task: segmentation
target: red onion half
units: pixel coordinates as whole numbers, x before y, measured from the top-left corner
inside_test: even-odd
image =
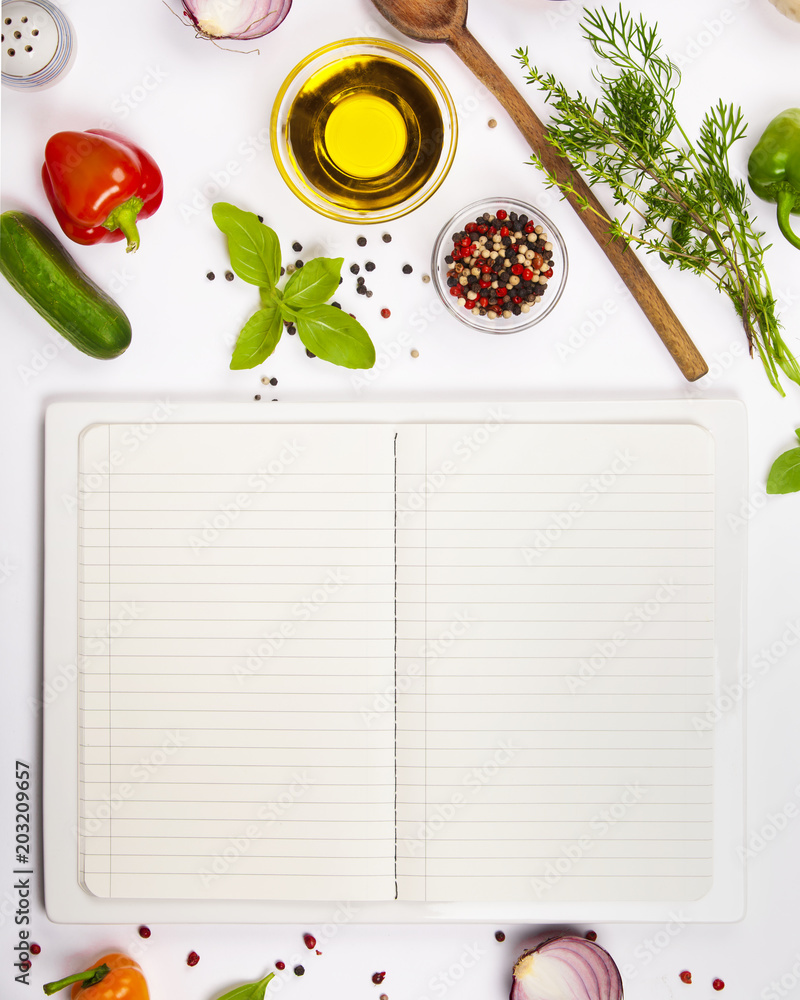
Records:
[[[282,22],[291,7],[292,0],[183,0],[183,7],[200,34],[204,37],[212,39],[252,39],[260,37],[270,32]]]
[[[620,973],[614,961],[606,951],[593,942],[579,937],[566,936],[547,940],[533,950],[524,952],[513,969],[514,980],[509,1000],[623,1000],[623,988]]]

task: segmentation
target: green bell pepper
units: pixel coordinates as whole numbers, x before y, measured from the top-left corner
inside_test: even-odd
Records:
[[[781,232],[792,245],[800,249],[800,237],[791,229],[790,218],[791,213],[800,214],[800,108],[791,108],[781,113],[770,122],[750,156],[748,164],[749,183],[755,194],[766,201],[776,202],[778,207],[777,216]]]

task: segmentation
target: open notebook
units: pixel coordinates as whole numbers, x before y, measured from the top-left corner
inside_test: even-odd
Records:
[[[699,422],[616,419],[541,422],[501,405],[472,407],[471,419],[409,408],[367,408],[360,421],[332,410],[322,420],[298,407],[255,423],[251,407],[227,407],[224,421],[209,407],[146,425],[107,405],[76,433],[77,761],[77,884],[94,901],[337,901],[564,907],[593,903],[647,907],[701,901],[714,892],[720,783],[717,726],[703,723],[718,692],[720,626],[731,626],[717,589],[719,441]]]

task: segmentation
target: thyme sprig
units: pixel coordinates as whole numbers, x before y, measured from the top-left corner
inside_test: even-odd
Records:
[[[580,27],[596,55],[618,69],[613,76],[594,69],[601,96],[593,101],[578,92],[573,96],[552,74],[531,65],[526,47],[514,53],[527,74],[527,82],[537,84],[554,111],[548,124],[548,140],[583,173],[589,183],[609,186],[615,204],[627,209],[622,218],[610,219],[610,234],[661,258],[666,264],[707,276],[732,301],[746,332],[751,355],[757,351],[772,385],[782,394],[780,372],[800,385],[800,365],[783,340],[764,260],[767,247],[749,217],[745,182],[734,178],[729,151],[747,132],[741,109],[720,100],[706,114],[694,143],[678,120],[675,106],[681,71],[662,52],[656,28],[624,11],[621,5],[614,11],[586,11]],[[547,174],[547,184],[576,199],[583,210],[594,211],[568,181],[545,169],[536,153],[530,159]]]

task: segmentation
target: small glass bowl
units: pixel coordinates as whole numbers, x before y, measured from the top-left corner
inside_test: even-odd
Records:
[[[568,273],[568,255],[561,233],[545,214],[530,204],[506,197],[486,197],[463,208],[446,223],[437,237],[432,256],[431,271],[436,289],[447,310],[459,320],[473,329],[492,334],[507,334],[522,331],[542,321],[553,309],[563,293]],[[465,225],[487,212],[495,215],[500,208],[510,214],[525,215],[536,225],[541,225],[553,247],[553,277],[549,279],[541,302],[531,305],[528,313],[523,312],[518,316],[491,318],[459,305],[457,297],[451,295],[447,281],[448,271],[453,267],[444,259],[453,249],[452,235],[464,230]]]
[[[307,205],[324,216],[340,222],[360,224],[384,223],[410,213],[427,201],[441,185],[451,166],[455,155],[458,130],[455,104],[443,81],[432,67],[413,52],[387,40],[360,37],[346,39],[329,44],[311,53],[294,68],[281,86],[273,106],[270,125],[271,146],[275,162],[282,177],[294,194]],[[290,114],[298,94],[315,75],[347,58],[373,57],[397,63],[420,80],[434,100],[442,123],[441,149],[437,162],[424,184],[400,202],[376,208],[361,208],[336,202],[318,188],[302,169],[291,143]]]

